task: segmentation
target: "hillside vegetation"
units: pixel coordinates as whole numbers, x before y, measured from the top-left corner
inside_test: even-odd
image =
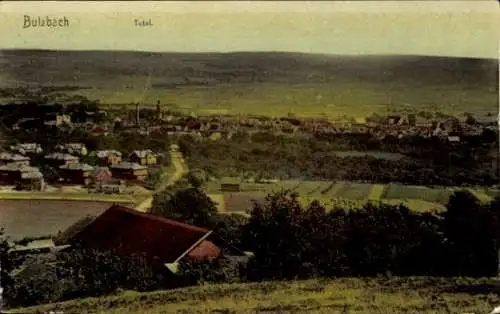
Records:
[[[495,112],[498,107],[498,62],[494,60],[405,56],[342,56],[290,53],[257,53],[253,52],[231,53],[159,53],[116,51],[54,51],[32,50],[1,50],[0,55],[0,70],[3,86],[35,85],[76,86],[81,90],[71,91],[93,99],[98,99],[104,104],[139,102],[153,104],[158,100],[172,107],[204,113],[246,113],[275,115],[290,112],[299,115],[363,115],[375,111],[383,111],[387,108],[425,110],[437,106],[438,110],[456,112],[472,111]]]
[[[12,313],[47,313],[51,311],[60,311],[66,314],[74,313],[129,314],[188,313],[245,313],[268,312],[307,313],[427,313],[488,313],[500,303],[500,297],[494,292],[496,288],[494,279],[407,277],[386,279],[355,279],[351,278],[328,280],[313,280],[289,282],[269,282],[246,284],[207,285],[174,290],[145,293],[131,292],[127,291],[118,295],[101,298],[90,298],[17,310]]]

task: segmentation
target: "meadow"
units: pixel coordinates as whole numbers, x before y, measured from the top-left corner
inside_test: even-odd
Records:
[[[115,87],[97,88],[75,92],[90,99],[99,99],[102,104],[113,105],[134,102],[139,102],[151,107],[158,101],[166,107],[183,112],[207,115],[216,114],[238,114],[280,116],[291,114],[301,117],[317,117],[338,118],[343,116],[364,117],[372,113],[385,114],[389,112],[413,112],[426,111],[433,112],[440,111],[444,113],[456,115],[470,111],[470,106],[474,103],[474,113],[481,115],[496,111],[495,102],[480,89],[464,91],[458,86],[437,87],[433,86],[402,86],[389,89],[380,83],[362,82],[353,82],[298,84],[293,85],[270,83],[227,85],[223,83],[214,87],[181,87],[173,89],[163,88],[149,88],[142,86],[127,88]]]
[[[238,183],[236,178],[222,178],[221,181],[210,181],[206,186],[206,190],[212,200],[218,204],[219,211],[228,213],[239,212],[244,212],[252,206],[252,201],[262,202],[267,194],[277,191],[288,190],[298,193],[300,202],[305,205],[310,204],[313,200],[317,200],[328,208],[338,205],[344,207],[357,208],[368,202],[380,202],[393,205],[404,204],[412,210],[421,212],[440,211],[444,210],[451,194],[461,188],[416,186],[396,184],[380,184],[345,182],[313,181],[288,180],[271,183],[252,183],[244,182],[240,184],[240,192],[226,192],[220,190],[220,183]],[[485,202],[492,201],[496,191],[483,189],[468,188],[480,201]]]
[[[179,289],[146,293],[127,291],[113,296],[82,299],[59,303],[15,310],[11,313],[49,313],[49,311],[58,311],[64,313],[139,314],[178,313],[258,313],[262,312],[285,313],[340,313],[345,314],[378,313],[383,314],[398,313],[423,313],[427,314],[456,313],[488,313],[500,303],[497,280],[491,279],[408,277],[395,277],[393,278],[352,278],[326,279],[286,282],[269,282],[242,284],[205,285]]]
[[[373,112],[382,113],[389,111],[437,111],[456,114],[472,111],[478,114],[498,111],[498,60],[413,56],[347,56],[273,52],[211,53],[157,53],[118,51],[80,51],[0,50],[1,87],[30,86],[76,86],[76,90],[68,89],[67,95],[77,94],[99,100],[102,105],[118,106],[138,102],[146,106],[153,106],[159,101],[164,106],[182,111],[203,114],[234,114],[285,115],[289,113],[299,116],[366,116]]]

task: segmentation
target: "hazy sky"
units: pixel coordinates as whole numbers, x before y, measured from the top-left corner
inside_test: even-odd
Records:
[[[498,4],[493,1],[459,1],[419,2],[415,1],[391,2],[250,2],[110,2],[104,3],[56,2],[0,2],[0,48],[91,49],[107,49],[158,51],[287,51],[343,54],[409,54],[459,56],[498,58],[500,21]],[[23,28],[24,15],[41,18],[66,16],[70,22],[70,28]],[[153,27],[134,27],[134,18],[152,19]]]

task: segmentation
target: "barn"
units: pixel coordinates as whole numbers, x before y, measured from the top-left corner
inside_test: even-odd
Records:
[[[120,254],[129,255],[141,255],[156,266],[161,265],[175,273],[178,264],[182,259],[199,260],[213,259],[224,256],[232,257],[249,255],[230,245],[224,240],[210,230],[149,214],[140,212],[133,209],[118,205],[113,205],[109,209],[99,216],[68,240],[69,245],[100,250],[113,250]]]

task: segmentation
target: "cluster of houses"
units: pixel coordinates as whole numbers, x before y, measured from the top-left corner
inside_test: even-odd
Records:
[[[55,174],[58,183],[76,185],[88,186],[95,184],[101,187],[113,188],[112,182],[121,182],[125,181],[140,182],[145,180],[149,172],[149,167],[158,164],[160,155],[150,150],[138,150],[131,152],[125,159],[121,152],[113,150],[88,151],[85,145],[81,143],[69,143],[55,146],[53,152],[44,154],[44,149],[37,143],[25,143],[11,146],[8,152],[0,153],[0,184],[19,187],[23,189],[43,189],[45,181],[40,168],[30,165],[35,158],[37,166],[45,166],[55,170]],[[87,158],[87,163],[81,160]]]
[[[400,138],[411,136],[431,137],[435,136],[454,142],[459,141],[462,136],[480,136],[485,128],[498,132],[497,117],[491,114],[482,116],[473,116],[474,123],[469,123],[470,115],[463,115],[455,117],[449,115],[407,114],[374,115],[367,117],[344,117],[331,120],[325,117],[309,118],[254,116],[214,115],[210,116],[182,115],[173,115],[158,103],[156,111],[150,114],[146,114],[149,109],[140,111],[140,107],[137,103],[135,110],[129,110],[127,115],[117,117],[111,122],[102,121],[98,123],[93,119],[97,112],[86,112],[87,120],[77,122],[71,120],[71,115],[60,113],[51,113],[44,116],[43,120],[45,126],[53,126],[63,130],[67,129],[73,131],[78,130],[94,136],[106,136],[114,132],[139,134],[146,137],[154,133],[173,135],[189,134],[199,138],[207,138],[213,140],[224,138],[230,139],[234,134],[241,132],[251,134],[262,131],[270,131],[278,134],[294,136],[298,134],[305,135],[367,134],[379,139],[383,139],[388,136],[394,136]],[[13,128],[22,128],[26,121],[22,119]],[[106,116],[107,112],[100,112]],[[145,117],[140,119],[141,114]]]
[[[79,130],[95,136],[102,136],[108,134],[108,129],[110,126],[105,123],[98,124],[92,118],[97,114],[93,112],[85,112],[89,117],[88,121],[79,122],[73,121],[70,114],[51,112],[38,117],[29,117],[23,118],[16,122],[12,127],[13,130],[33,129],[48,128],[54,128],[64,132],[72,132],[76,130]],[[105,114],[107,112],[101,111]]]
[[[354,118],[346,117],[333,120],[324,118],[265,117],[213,116],[197,116],[193,114],[190,116],[160,115],[156,121],[138,123],[138,119],[125,117],[117,118],[116,122],[123,126],[122,132],[134,132],[146,136],[154,132],[159,132],[169,134],[189,134],[214,140],[224,137],[229,139],[237,132],[244,132],[250,134],[261,131],[271,131],[278,134],[291,135],[301,134],[306,135],[364,134],[368,134],[378,139],[383,139],[388,136],[394,136],[400,138],[411,136],[429,137],[433,136],[445,139],[451,142],[458,142],[462,136],[480,136],[485,128],[498,132],[498,121],[496,116],[492,115],[477,116],[473,117],[474,122],[466,121],[472,118],[468,114],[456,117],[448,115],[442,115],[430,117],[420,114],[395,114],[383,116],[358,117]]]

